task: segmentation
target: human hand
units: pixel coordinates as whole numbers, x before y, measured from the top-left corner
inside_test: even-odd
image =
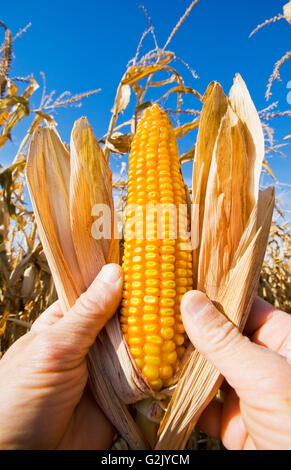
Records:
[[[86,356],[90,347],[105,324],[114,313],[120,301],[121,296],[122,278],[121,267],[111,264],[103,267],[97,277],[68,313],[63,316],[59,302],[54,304],[36,320],[29,332],[13,344],[0,361],[0,449],[104,449],[110,446],[114,430],[97,405],[86,386],[88,375]]]
[[[225,393],[224,403],[213,400],[199,419],[198,425],[200,429],[213,437],[221,438],[225,447],[232,450],[255,449],[291,449],[291,366],[290,362],[291,348],[291,316],[276,309],[260,298],[255,299],[246,327],[245,332],[249,337],[244,336],[220,313],[203,293],[196,291],[185,293],[181,307],[183,320],[186,331],[192,343],[222,374],[229,385],[224,387]]]

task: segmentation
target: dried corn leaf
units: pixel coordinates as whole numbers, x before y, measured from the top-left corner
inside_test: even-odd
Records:
[[[117,132],[116,132],[112,134],[110,138],[108,138],[107,144],[107,148],[113,153],[119,154],[121,155],[125,154],[129,152],[132,140],[132,134],[124,134]]]
[[[28,103],[27,99],[23,98],[22,96],[12,95],[7,95],[7,97],[1,99],[0,102],[0,111],[3,112],[8,110],[12,107],[18,104],[22,104],[27,107]]]
[[[263,161],[263,167],[270,176],[275,180],[277,180],[277,179],[270,166],[267,160],[265,158]]]
[[[165,65],[159,64],[161,65],[150,65],[145,67],[133,66],[129,67],[122,81],[122,85],[129,85],[141,80],[142,79],[157,72],[161,71],[165,71],[172,72],[176,78],[177,81],[180,81],[179,76],[175,69],[171,67]]]
[[[39,87],[39,85],[33,77],[30,77],[30,83],[24,92],[22,96],[24,97],[22,98],[28,99]]]
[[[34,288],[35,288],[38,271],[35,265],[33,264],[26,268],[23,274],[23,278],[20,295],[24,300],[29,299],[31,298]]]
[[[25,256],[23,258],[17,265],[14,270],[12,270],[7,286],[9,288],[13,286],[19,279],[23,274],[29,264],[30,264],[35,260],[39,253],[41,249],[41,245],[39,244],[35,249],[33,252],[29,253]]]
[[[180,160],[181,164],[193,161],[194,160],[195,150],[195,144],[194,146],[189,149],[189,150],[185,152],[180,156]]]
[[[6,121],[7,123],[7,121],[9,117],[9,111],[5,111],[1,113],[0,116],[0,128]]]
[[[4,334],[6,329],[8,317],[9,317],[10,313],[8,310],[5,310],[4,314],[3,314],[1,319],[0,320],[0,339]]]
[[[176,77],[173,73],[170,78],[164,80],[158,81],[151,81],[149,82],[149,86],[154,87],[159,87],[167,85],[176,81]]]
[[[192,122],[191,123],[187,123],[181,126],[174,129],[174,131],[176,139],[179,139],[185,136],[189,132],[199,127],[200,119],[196,119]]]

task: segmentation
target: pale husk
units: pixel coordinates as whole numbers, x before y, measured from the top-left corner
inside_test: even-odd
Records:
[[[259,181],[264,152],[264,138],[259,118],[242,78],[238,75],[235,80],[228,100],[218,83],[211,83],[205,95],[193,169],[193,200],[199,207],[200,237],[198,247],[193,253],[195,268],[194,286],[205,292],[224,314],[239,328],[243,327],[256,292],[267,243],[274,205],[274,190],[270,188],[259,195]],[[194,349],[182,373],[159,430],[160,434],[156,449],[183,449],[201,413],[216,394],[223,379],[220,372]]]
[[[204,97],[204,103],[195,154],[193,177],[193,204],[199,204],[199,245],[193,252],[194,266],[194,285],[207,293],[236,325],[242,327],[255,293],[267,241],[274,197],[272,189],[262,193],[258,203],[258,185],[264,150],[263,136],[259,118],[242,79],[238,75],[228,100],[218,83],[211,83]],[[91,228],[94,221],[92,210],[95,204],[107,204],[113,210],[111,173],[108,166],[108,139],[104,154],[96,140],[87,119],[83,118],[75,123],[71,139],[71,157],[67,152],[54,128],[38,128],[32,140],[27,166],[27,179],[40,236],[64,311],[68,310],[82,292],[86,289],[105,263],[119,261],[119,241],[113,237],[116,223],[111,217],[111,239],[97,241],[92,237]],[[174,393],[161,424],[157,449],[182,449],[200,414],[215,394],[222,380],[218,371],[197,352],[189,349],[176,389],[166,390],[154,395],[132,359],[121,331],[118,318],[116,314],[105,327],[90,350],[88,363],[91,387],[96,400],[115,427],[133,449],[149,448],[148,443],[129,412],[127,405],[150,397],[164,402]],[[127,105],[128,99],[128,85],[133,77],[126,75],[121,86],[116,114]],[[180,133],[185,131],[182,125]]]

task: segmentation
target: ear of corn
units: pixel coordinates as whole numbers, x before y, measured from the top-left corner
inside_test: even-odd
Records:
[[[192,288],[192,253],[189,249],[189,239],[187,235],[187,214],[178,212],[180,205],[186,206],[186,196],[173,127],[166,113],[160,109],[158,104],[146,109],[138,124],[136,133],[131,148],[129,160],[128,197],[127,201],[128,207],[125,230],[125,248],[123,260],[124,284],[121,317],[122,328],[132,356],[153,390],[159,390],[163,387],[171,385],[180,360],[184,353],[185,333],[181,318],[180,305],[183,295]],[[131,222],[132,212],[129,207],[134,207],[138,213],[136,217],[135,234],[131,233]],[[158,205],[161,211],[158,215],[156,209]],[[159,223],[164,228],[159,231]]]

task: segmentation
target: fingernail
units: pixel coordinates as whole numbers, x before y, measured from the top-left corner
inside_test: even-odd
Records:
[[[98,278],[108,283],[115,283],[121,278],[122,272],[121,268],[119,265],[115,264],[106,264],[108,265],[104,265],[98,275]]]
[[[182,300],[181,308],[183,312],[195,319],[199,316],[199,317],[203,316],[204,312],[209,309],[209,305],[210,303],[206,295],[199,291],[192,291],[185,294]]]

